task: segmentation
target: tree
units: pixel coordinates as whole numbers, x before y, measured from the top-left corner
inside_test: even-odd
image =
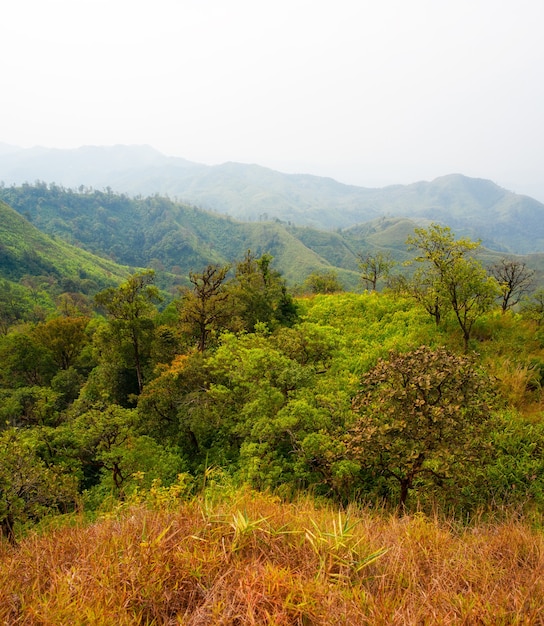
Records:
[[[375,252],[377,253],[363,255],[358,253],[358,264],[361,271],[361,279],[367,283],[371,290],[376,291],[379,279],[386,279],[394,266],[395,262],[392,258],[390,253]]]
[[[496,264],[491,267],[491,273],[498,282],[500,289],[501,306],[503,313],[515,306],[519,303],[523,295],[528,291],[532,284],[535,272],[526,267],[526,263],[513,259],[503,258]]]
[[[148,485],[154,477],[172,482],[183,468],[179,455],[162,446],[150,436],[142,434],[138,426],[139,419],[136,410],[123,408],[116,405],[110,405],[104,410],[92,409],[67,422],[64,427],[74,438],[75,453],[82,465],[88,488],[96,487],[97,496],[105,491],[111,493],[112,489],[122,498],[130,484],[134,485],[135,472],[143,472],[148,475],[146,481]]]
[[[17,521],[38,520],[46,514],[74,502],[76,495],[76,482],[74,478],[65,474],[55,466],[48,467],[38,456],[29,441],[25,439],[22,432],[13,427],[0,433],[0,534],[6,537],[10,542],[15,543],[15,531],[14,526]]]
[[[443,348],[421,347],[405,354],[393,353],[388,360],[379,360],[376,366],[363,376],[360,390],[353,400],[352,409],[358,416],[346,440],[347,455],[367,467],[376,469],[384,476],[397,482],[399,487],[399,508],[405,509],[409,492],[424,478],[439,486],[448,481],[459,481],[470,463],[476,462],[490,422],[489,383],[484,375],[477,370],[471,358],[452,354]]]
[[[540,327],[544,321],[544,288],[539,288],[528,298],[524,299],[521,312],[524,317],[533,321]]]
[[[450,229],[433,223],[428,229],[416,228],[414,236],[408,238],[407,243],[410,248],[418,250],[420,254],[413,260],[417,263],[425,264],[423,268],[417,271],[414,278],[414,296],[424,302],[427,309],[439,324],[442,317],[441,311],[445,307],[452,311],[462,332],[465,350],[467,350],[473,326],[476,320],[491,307],[498,292],[498,286],[496,280],[488,275],[481,263],[467,255],[480,246],[479,242],[473,242],[468,239],[455,239]]]
[[[230,267],[226,266],[208,265],[203,272],[198,274],[193,272],[189,272],[189,279],[193,286],[192,290],[187,289],[183,291],[180,303],[180,320],[182,324],[197,340],[197,348],[201,353],[206,349],[210,335],[215,330],[220,330],[232,316],[232,312],[227,305],[229,294],[225,287],[225,280]]]
[[[338,278],[337,271],[332,271],[313,272],[307,277],[304,283],[304,287],[312,293],[315,294],[330,294],[343,291],[343,287]]]
[[[142,345],[151,334],[153,327],[152,317],[156,310],[153,304],[161,301],[158,289],[153,285],[155,274],[154,270],[147,270],[133,275],[117,288],[111,287],[99,293],[95,297],[96,303],[104,308],[113,319],[113,325],[120,335],[128,338],[132,346],[134,365],[136,372],[139,392],[141,393],[144,383]]]
[[[292,298],[287,292],[286,285],[279,272],[271,268],[273,257],[265,253],[259,259],[248,250],[243,260],[236,264],[234,280],[229,283],[229,292],[233,297],[233,314],[237,314],[243,327],[248,331],[253,332],[257,323],[265,323],[270,327],[293,324],[298,316],[296,306]]]
[[[38,343],[46,348],[51,355],[57,369],[67,370],[72,366],[86,344],[89,340],[85,332],[89,319],[88,317],[57,317],[36,326],[33,334]]]
[[[18,321],[24,318],[30,307],[25,297],[24,290],[18,286],[12,284],[6,280],[0,280],[0,334],[6,335],[10,327]]]
[[[51,352],[35,337],[31,327],[20,327],[4,336],[0,344],[0,381],[3,386],[11,388],[25,386],[41,386],[48,385],[55,374],[55,368]]]

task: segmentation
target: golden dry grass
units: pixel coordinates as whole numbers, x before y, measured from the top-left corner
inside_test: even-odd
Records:
[[[151,510],[143,506],[128,507],[95,523],[75,525],[28,536],[15,548],[4,544],[0,549],[0,624],[33,626],[175,624],[196,625],[396,625],[415,624],[518,625],[544,624],[544,535],[519,520],[461,528],[420,515],[398,517],[361,510],[341,513],[306,501],[285,504],[270,496],[241,492],[237,498],[209,505],[203,498],[171,509]]]

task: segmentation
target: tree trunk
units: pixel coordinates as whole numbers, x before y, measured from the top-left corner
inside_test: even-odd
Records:
[[[401,490],[400,492],[399,503],[398,508],[400,513],[406,513],[406,504],[409,492],[412,485],[412,479],[408,477],[401,480],[400,483]]]
[[[15,537],[14,528],[13,530],[14,520],[12,513],[7,513],[5,517],[0,521],[0,529],[2,536],[6,537],[10,544],[15,545],[17,544]]]

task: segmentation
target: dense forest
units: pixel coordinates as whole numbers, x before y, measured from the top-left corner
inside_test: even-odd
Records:
[[[188,273],[212,264],[226,265],[240,259],[250,248],[256,255],[271,254],[274,258],[274,265],[291,288],[300,287],[311,273],[335,272],[340,283],[346,290],[361,291],[359,264],[361,255],[390,255],[397,263],[397,273],[402,271],[403,263],[410,260],[411,255],[406,246],[406,240],[416,227],[431,224],[428,218],[416,221],[386,213],[369,222],[359,223],[343,229],[319,230],[289,221],[269,217],[267,212],[255,215],[252,222],[244,222],[162,196],[134,197],[115,193],[110,189],[100,191],[82,186],[73,191],[57,185],[38,182],[14,187],[0,187],[0,198],[41,232],[65,241],[89,252],[133,269],[152,268],[156,270],[158,285],[165,288],[186,281]],[[482,245],[475,253],[487,267],[496,264],[505,256],[513,256],[538,272],[537,281],[544,284],[544,254],[537,253],[521,256],[489,249]],[[441,212],[445,224],[451,225],[451,217]],[[517,213],[516,220],[523,220],[523,214]],[[474,215],[472,221],[476,224],[481,220]],[[447,194],[456,196],[451,189]]]
[[[155,269],[139,269],[84,290],[76,280],[65,289],[57,279],[53,299],[40,303],[40,286],[26,290],[15,273],[0,284],[0,526],[5,544],[15,545],[36,525],[98,514],[139,501],[188,503],[211,488],[243,492],[245,486],[291,503],[302,493],[344,509],[355,505],[396,514],[439,514],[464,523],[514,512],[528,521],[541,519],[544,503],[544,426],[542,409],[544,374],[544,291],[535,284],[535,272],[518,258],[502,258],[486,268],[478,257],[479,243],[456,237],[448,227],[432,224],[409,233],[402,258],[409,259],[410,271],[400,271],[393,255],[376,249],[355,257],[361,293],[345,291],[334,270],[313,271],[294,294],[276,267],[272,253],[248,251],[232,263],[196,263],[183,282],[168,293],[157,286]],[[240,511],[232,517],[236,541],[257,527]],[[116,252],[130,266],[129,251],[136,253],[138,234],[127,228],[126,248]],[[319,558],[325,539],[315,529],[307,537]],[[347,542],[349,523],[339,521],[337,530]],[[165,619],[144,617],[134,623],[170,623]],[[327,560],[321,566],[338,572]]]
[[[92,297],[69,292],[58,295],[56,311],[35,318],[35,305],[3,282],[1,309],[0,371],[3,454],[1,529],[13,541],[18,523],[35,520],[50,510],[68,510],[80,502],[94,509],[111,496],[121,499],[158,481],[169,486],[182,476],[196,488],[212,468],[236,481],[287,495],[301,489],[345,503],[352,501],[383,502],[399,507],[440,505],[462,513],[506,503],[541,507],[543,485],[541,403],[544,363],[541,324],[544,313],[542,288],[529,292],[534,273],[517,260],[506,260],[489,271],[472,255],[479,245],[437,225],[415,231],[406,244],[414,252],[412,277],[394,274],[394,261],[381,255],[361,257],[359,272],[368,289],[362,294],[343,292],[333,274],[313,274],[306,283],[308,296],[292,296],[268,253],[258,257],[250,251],[232,266],[211,265],[189,274],[188,285],[180,288],[177,296],[164,304],[153,270],[141,270]]]

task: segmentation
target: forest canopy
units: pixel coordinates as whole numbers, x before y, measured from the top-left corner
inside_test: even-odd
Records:
[[[249,250],[231,264],[210,264],[190,272],[186,283],[164,301],[153,269],[139,270],[92,296],[76,291],[61,292],[46,310],[8,281],[0,282],[0,384],[4,472],[0,477],[0,528],[11,542],[23,528],[45,516],[77,509],[95,510],[111,499],[122,501],[160,484],[167,488],[183,482],[185,494],[195,493],[210,479],[272,491],[287,498],[303,490],[339,503],[357,502],[403,509],[442,507],[461,516],[506,505],[542,510],[544,489],[542,386],[544,379],[543,311],[540,291],[528,292],[524,265],[507,275],[520,278],[508,284],[473,255],[479,243],[457,238],[449,229],[436,225],[417,231],[405,244],[420,251],[413,274],[400,278],[387,258],[365,256],[360,281],[369,283],[369,267],[387,268],[382,291],[376,291],[378,273],[363,293],[343,292],[335,274],[314,277],[306,293],[293,294],[269,253],[256,254]]]

